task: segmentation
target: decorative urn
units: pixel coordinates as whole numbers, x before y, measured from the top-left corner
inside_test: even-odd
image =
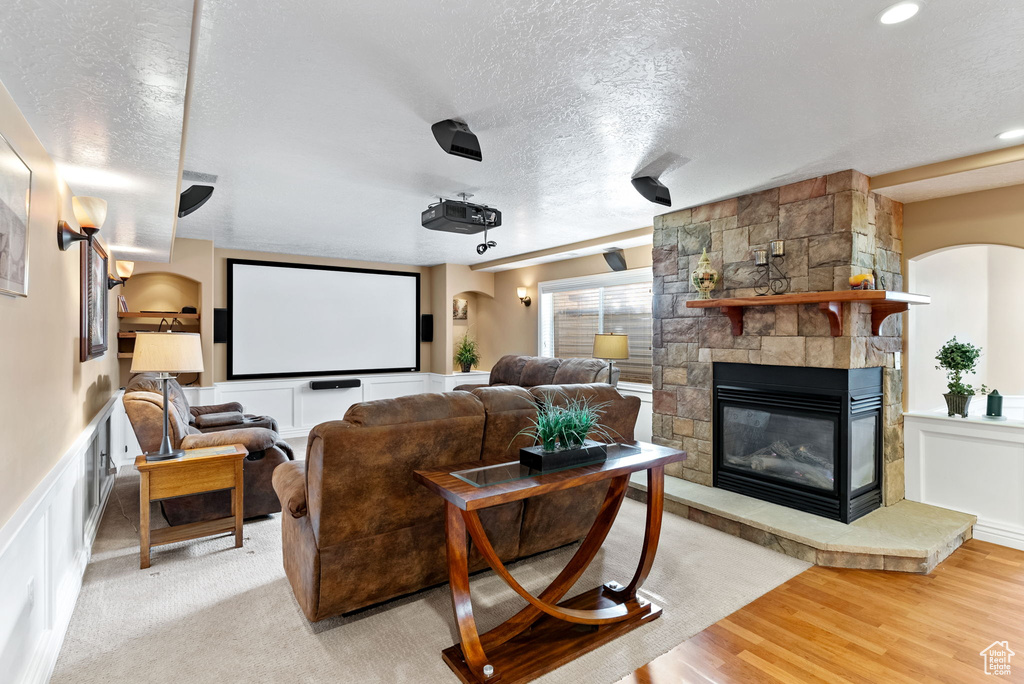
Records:
[[[706,300],[711,298],[710,292],[714,289],[720,278],[719,274],[712,266],[705,247],[695,270],[691,274],[691,281],[698,294],[698,299]]]

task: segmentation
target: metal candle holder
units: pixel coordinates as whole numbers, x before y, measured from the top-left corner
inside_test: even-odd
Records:
[[[774,240],[769,243],[769,249],[762,248],[754,250],[754,262],[760,273],[758,278],[754,285],[754,289],[758,296],[764,296],[772,294],[782,294],[788,291],[790,286],[790,280],[781,269],[785,258],[785,248],[783,240]]]

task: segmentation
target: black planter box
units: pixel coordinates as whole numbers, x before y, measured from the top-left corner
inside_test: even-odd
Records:
[[[582,448],[550,452],[544,452],[542,446],[537,446],[520,449],[520,463],[532,469],[544,472],[601,462],[607,459],[607,445],[586,439]]]

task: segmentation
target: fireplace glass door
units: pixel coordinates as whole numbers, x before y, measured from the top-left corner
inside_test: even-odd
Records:
[[[728,405],[722,407],[722,465],[730,469],[801,485],[821,491],[832,492],[835,488],[838,419],[831,416],[820,416],[806,411],[798,415],[775,409],[768,410]]]

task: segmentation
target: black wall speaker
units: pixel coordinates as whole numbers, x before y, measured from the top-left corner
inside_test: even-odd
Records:
[[[181,193],[178,214],[179,218],[189,215],[199,208],[211,197],[214,190],[213,186],[193,185]]]
[[[619,249],[606,252],[603,255],[609,267],[614,271],[623,271],[627,269],[626,263],[623,250]]]
[[[214,311],[214,343],[227,343],[228,333],[227,328],[228,320],[226,308],[216,308]]]
[[[422,342],[433,342],[434,331],[433,328],[433,314],[421,314],[420,338]]]

